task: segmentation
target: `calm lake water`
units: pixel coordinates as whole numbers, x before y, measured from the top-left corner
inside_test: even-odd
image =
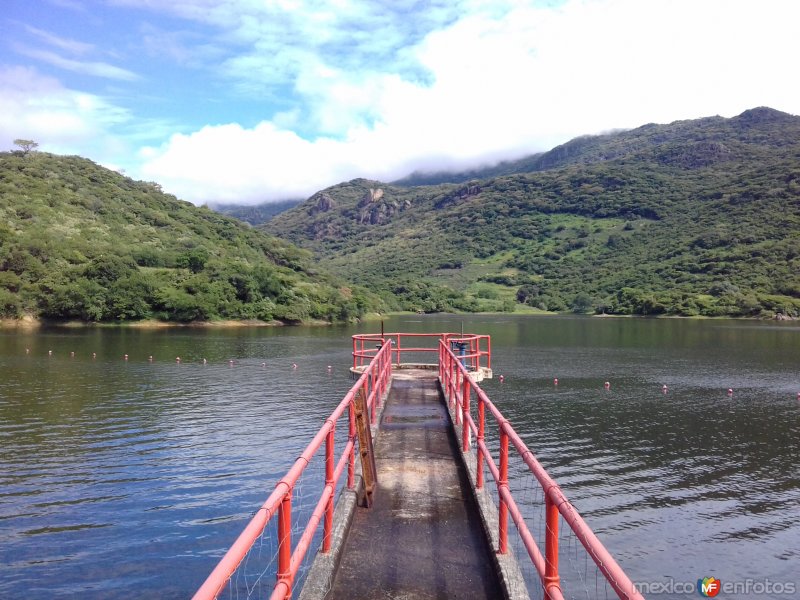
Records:
[[[381,330],[378,323],[349,327],[206,330],[56,329],[30,333],[0,330],[0,598],[186,598],[192,594],[349,387],[350,335]],[[649,597],[687,597],[657,588],[713,575],[725,582],[773,582],[798,586],[796,594],[762,596],[782,598],[800,595],[800,327],[792,323],[489,316],[415,317],[388,318],[388,331],[465,331],[492,335],[494,378],[483,386],[633,580],[651,585]],[[725,598],[752,596],[730,592]]]

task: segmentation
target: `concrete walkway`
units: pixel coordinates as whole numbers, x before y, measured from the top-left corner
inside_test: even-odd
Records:
[[[450,417],[438,391],[435,371],[403,370],[394,372],[392,386],[383,415],[379,434],[375,444],[378,486],[372,508],[356,509],[336,575],[327,599],[478,599],[503,597],[490,549],[486,541],[449,422]]]

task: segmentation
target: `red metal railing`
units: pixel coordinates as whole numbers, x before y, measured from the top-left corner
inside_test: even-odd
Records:
[[[461,426],[462,452],[471,451],[471,438],[476,439],[476,488],[484,488],[484,463],[495,480],[499,499],[498,518],[498,553],[508,553],[508,517],[510,516],[542,583],[545,598],[552,600],[563,600],[559,570],[559,515],[564,520],[590,556],[605,579],[620,599],[643,600],[643,597],[568,500],[560,488],[545,470],[502,414],[470,376],[463,363],[463,357],[454,353],[452,349],[453,338],[439,343],[439,373],[444,393],[455,416],[456,426]],[[541,487],[545,499],[544,556],[509,488],[509,445],[515,449],[519,457]],[[493,417],[498,430],[499,441],[498,446],[499,460],[496,462],[486,442],[486,427],[485,420],[487,412]],[[471,394],[476,398],[476,407],[471,406]]]
[[[353,336],[353,369],[360,369],[368,364],[387,340],[392,342],[393,362],[396,365],[404,364],[403,357],[413,356],[420,357],[431,356],[430,365],[438,362],[439,343],[457,344],[459,358],[468,370],[473,371],[483,368],[491,369],[491,340],[489,335],[481,335],[450,333],[389,333],[385,334],[365,334]]]
[[[274,490],[194,596],[194,600],[210,600],[216,598],[224,589],[231,577],[272,519],[277,516],[277,553],[276,582],[271,595],[272,600],[290,598],[295,578],[319,526],[323,521],[322,553],[330,550],[334,504],[333,497],[345,468],[347,468],[347,488],[353,489],[355,482],[355,445],[356,435],[354,402],[357,393],[363,390],[367,400],[367,406],[373,418],[388,388],[392,373],[391,344],[382,344],[381,348],[375,350],[372,360],[358,380],[345,396],[285,476],[279,481]],[[314,509],[304,526],[301,534],[293,548],[292,531],[298,531],[302,524],[296,522],[298,518],[292,511],[292,501],[296,484],[314,455],[325,445],[325,478]],[[335,457],[335,434],[337,422],[342,418],[347,419],[348,437],[339,457]]]
[[[484,463],[496,482],[498,502],[498,553],[508,553],[509,515],[543,585],[545,599],[560,600],[564,598],[559,567],[559,518],[563,519],[619,598],[641,600],[641,595],[511,426],[470,375],[483,368],[491,368],[490,337],[458,334],[387,334],[353,336],[354,367],[362,374],[269,497],[196,593],[195,600],[213,599],[219,595],[269,524],[277,522],[277,547],[274,551],[275,567],[270,567],[276,581],[269,597],[273,600],[290,598],[300,566],[322,521],[323,525],[321,552],[330,552],[334,496],[343,472],[347,468],[347,488],[353,489],[355,482],[355,396],[363,390],[373,420],[390,382],[393,364],[400,364],[405,354],[437,352],[440,381],[462,435],[462,451],[471,451],[471,439],[476,439],[476,488],[484,488]],[[509,446],[516,448],[516,456],[541,487],[545,504],[544,555],[530,530],[509,486]],[[296,483],[325,443],[325,473],[313,511],[303,523],[298,522],[300,511],[292,511]],[[496,450],[499,455],[497,463],[487,443],[485,419],[487,411],[494,419],[499,436]],[[335,432],[337,421],[347,417],[348,435],[336,458]],[[436,342],[436,347],[422,346],[428,340]],[[292,531],[301,533],[294,544]],[[403,347],[409,338],[413,340],[413,346]]]

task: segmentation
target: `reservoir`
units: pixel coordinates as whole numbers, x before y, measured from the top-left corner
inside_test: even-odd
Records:
[[[189,598],[351,385],[351,334],[380,332],[380,322],[349,326],[261,328],[97,328],[0,331],[0,596],[7,598]],[[684,587],[710,575],[752,591],[724,593],[725,598],[752,596],[753,585],[774,586],[763,597],[788,598],[787,586],[800,590],[800,466],[800,324],[747,321],[558,317],[405,315],[386,319],[385,331],[424,332],[457,331],[491,335],[495,379],[481,384],[623,568],[648,597],[685,597]]]

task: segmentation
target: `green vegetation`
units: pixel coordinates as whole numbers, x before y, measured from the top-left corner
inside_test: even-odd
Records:
[[[664,125],[647,125],[632,131],[576,139],[547,153],[487,170],[453,175],[450,184],[442,173],[431,177],[438,185],[414,186],[423,176],[405,180],[403,186],[358,179],[324,190],[297,207],[278,215],[262,227],[318,254],[321,267],[377,292],[391,308],[428,311],[457,310],[469,311],[531,309],[614,314],[769,317],[778,314],[800,316],[800,118],[761,107],[729,120],[717,117]]]
[[[761,107],[731,119],[713,117],[577,139],[547,152],[485,170],[411,177],[399,185],[361,179],[336,185],[277,215],[258,228],[164,194],[156,184],[132,180],[79,157],[61,157],[35,151],[36,141],[14,140],[20,151],[0,154],[0,316],[121,322],[152,319],[186,322],[228,319],[296,322],[350,320],[376,310],[453,311],[568,311],[612,314],[769,317],[777,315],[800,316],[800,118]],[[255,223],[287,205],[253,208],[249,213]],[[410,185],[426,178],[436,185]]]
[[[20,152],[0,153],[0,317],[13,318],[28,315],[58,320],[105,321],[123,322],[150,319],[184,322],[228,319],[296,322],[317,319],[333,321],[353,319],[380,307],[380,300],[369,292],[317,271],[311,253],[205,208],[199,208],[163,193],[157,184],[134,181],[84,159],[31,152],[33,146]]]

